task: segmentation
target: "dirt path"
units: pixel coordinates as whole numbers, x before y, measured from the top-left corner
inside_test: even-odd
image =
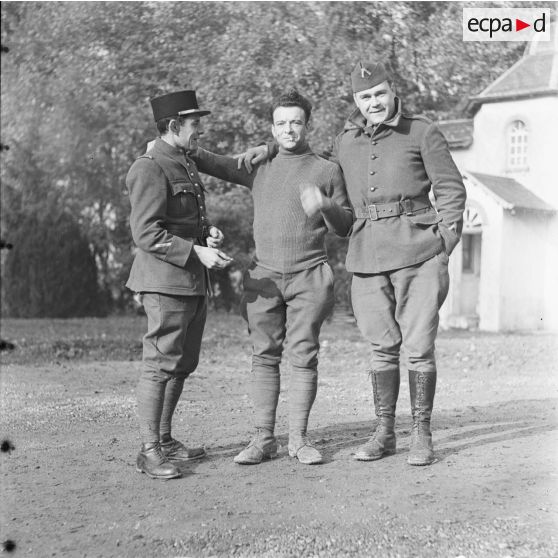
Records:
[[[322,466],[306,467],[288,457],[286,449],[286,420],[287,372],[281,393],[277,433],[282,445],[279,458],[255,467],[236,466],[231,459],[248,440],[251,408],[247,393],[249,349],[242,322],[237,317],[211,317],[199,370],[190,380],[178,408],[175,435],[192,443],[206,443],[210,455],[206,460],[183,465],[184,478],[168,482],[151,480],[135,472],[134,461],[138,446],[133,392],[140,362],[67,360],[36,365],[6,364],[2,368],[1,395],[2,432],[12,440],[16,450],[2,455],[2,538],[16,542],[15,556],[183,557],[212,556],[350,556],[475,558],[558,557],[557,351],[555,338],[548,335],[520,335],[442,334],[438,344],[440,379],[433,425],[438,461],[430,467],[416,468],[406,465],[410,420],[407,382],[403,379],[399,405],[397,455],[372,463],[355,462],[350,455],[371,431],[371,393],[365,373],[367,350],[354,325],[341,316],[324,328],[318,398],[311,417],[311,435],[327,458]]]

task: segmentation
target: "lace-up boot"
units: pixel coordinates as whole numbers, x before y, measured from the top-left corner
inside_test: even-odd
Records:
[[[246,448],[239,453],[234,459],[234,462],[238,464],[258,464],[267,459],[274,459],[277,455],[277,443],[273,432],[267,429],[257,428],[254,436]]]
[[[436,385],[436,371],[430,372],[425,372],[409,371],[409,379],[411,406],[413,420],[413,424],[408,462],[410,465],[421,466],[429,465],[435,461],[430,424]]]
[[[177,478],[181,476],[181,472],[165,457],[158,442],[143,444],[137,457],[136,466],[136,470],[141,473],[144,473],[150,477],[156,479],[166,479]]]
[[[319,464],[323,462],[323,456],[314,446],[305,434],[299,434],[297,435],[290,435],[288,447],[289,456],[298,459],[300,463],[310,465],[315,464]]]
[[[179,441],[174,439],[171,437],[164,437],[160,442],[161,450],[165,457],[170,461],[187,461],[199,459],[206,456],[206,452],[203,447],[193,448],[189,448]]]
[[[399,391],[400,378],[399,369],[389,371],[381,372],[370,371],[370,375],[373,387],[375,410],[378,421],[376,428],[369,441],[359,448],[358,448],[353,458],[361,461],[370,461],[377,460],[389,455],[395,454],[396,450],[396,439],[394,430],[396,405]]]

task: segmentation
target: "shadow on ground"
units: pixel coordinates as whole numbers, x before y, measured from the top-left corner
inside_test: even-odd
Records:
[[[474,448],[489,444],[533,436],[558,429],[558,415],[556,411],[558,400],[554,399],[542,400],[517,400],[483,406],[469,406],[462,409],[435,412],[432,422],[432,428],[437,460],[441,461],[452,455]],[[373,419],[369,422],[358,422],[346,423],[310,430],[309,436],[323,453],[326,462],[333,460],[340,450],[355,449],[367,440],[377,421]],[[403,415],[397,418],[396,431],[398,439],[398,453],[407,452],[406,441],[410,435],[411,425],[411,417]],[[248,440],[244,440],[240,443],[213,447],[210,451],[210,458],[231,458],[244,448]],[[289,439],[285,434],[277,437],[279,445],[285,450]]]

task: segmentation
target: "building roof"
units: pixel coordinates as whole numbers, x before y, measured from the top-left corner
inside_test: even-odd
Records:
[[[528,42],[523,57],[479,94],[470,98],[468,109],[474,113],[483,103],[551,95],[558,95],[558,29],[554,22],[550,29],[551,37],[550,41],[535,41]]]
[[[449,144],[450,149],[462,149],[467,148],[473,144],[473,119],[461,119],[459,120],[451,120],[438,122],[439,127]]]
[[[472,98],[478,100],[489,99],[494,100],[507,97],[530,96],[543,93],[558,93],[558,54],[552,53],[524,56],[476,97]]]
[[[505,208],[510,210],[519,209],[547,212],[556,212],[556,209],[551,206],[513,178],[506,177],[475,172],[467,171],[467,173],[489,190],[497,197]]]

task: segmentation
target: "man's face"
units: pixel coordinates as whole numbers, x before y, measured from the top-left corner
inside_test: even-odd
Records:
[[[193,115],[185,118],[180,126],[179,132],[174,134],[176,146],[188,151],[195,151],[198,146],[198,138],[203,133],[199,116]]]
[[[368,125],[376,125],[388,119],[393,115],[395,108],[395,98],[396,94],[394,88],[390,85],[388,81],[384,82],[366,90],[360,91],[354,94],[354,100],[362,115],[366,118]]]
[[[279,146],[288,151],[294,151],[299,147],[306,143],[307,126],[305,113],[303,109],[299,107],[280,107],[276,108],[273,114],[273,118],[272,133]]]

